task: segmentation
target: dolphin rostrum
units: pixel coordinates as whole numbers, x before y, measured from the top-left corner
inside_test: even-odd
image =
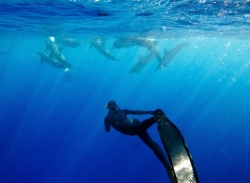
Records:
[[[177,54],[181,51],[183,47],[187,45],[187,43],[183,43],[178,45],[172,49],[168,51],[164,49],[164,55],[162,59],[162,62],[159,62],[159,63],[155,71],[159,70],[160,68],[164,68],[168,66],[168,65]]]
[[[107,58],[112,60],[114,61],[118,61],[118,59],[117,59],[112,55],[110,53],[105,47],[105,41],[103,39],[99,38],[93,38],[89,40],[89,41],[91,45],[91,47],[93,46],[98,52]]]
[[[149,51],[154,53],[154,55],[159,62],[162,62],[162,59],[156,47],[157,43],[157,41],[152,41],[146,38],[138,37],[123,37],[116,39],[117,40],[113,43],[113,47],[110,49],[117,48],[127,48],[133,46],[138,46],[147,48]]]

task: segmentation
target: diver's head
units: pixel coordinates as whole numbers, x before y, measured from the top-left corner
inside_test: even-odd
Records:
[[[110,100],[106,106],[104,107],[106,108],[110,110],[110,111],[115,110],[116,110],[116,106],[117,108],[118,106],[114,100]]]

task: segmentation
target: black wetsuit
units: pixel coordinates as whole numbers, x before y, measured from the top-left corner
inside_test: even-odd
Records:
[[[156,123],[156,120],[152,117],[143,121],[142,124],[138,119],[134,118],[128,119],[126,115],[129,114],[137,115],[146,114],[154,114],[154,111],[149,111],[129,110],[126,109],[122,110],[110,110],[104,120],[105,128],[106,132],[110,132],[110,126],[111,126],[118,131],[124,134],[129,135],[137,135],[142,139],[145,144],[153,150],[156,155],[164,165],[167,168],[169,166],[166,158],[162,150],[158,144],[153,141],[147,132],[147,129],[155,123]]]

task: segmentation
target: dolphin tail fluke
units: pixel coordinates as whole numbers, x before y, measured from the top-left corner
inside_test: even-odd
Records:
[[[140,73],[140,71],[134,71],[131,69],[128,73],[127,75],[130,75],[134,73]]]
[[[105,57],[114,61],[119,61],[119,59],[116,59],[114,56],[110,55],[104,55]]]
[[[161,68],[161,64],[159,63],[155,71],[155,72],[159,70]]]

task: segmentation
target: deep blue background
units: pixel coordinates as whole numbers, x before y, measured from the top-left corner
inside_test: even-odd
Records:
[[[92,182],[129,183],[143,182],[147,183],[158,182],[170,182],[162,165],[149,148],[144,145],[138,137],[125,136],[112,129],[109,134],[104,131],[103,119],[108,111],[104,107],[110,99],[116,100],[120,108],[148,110],[162,108],[168,116],[181,130],[193,157],[201,183],[242,182],[249,182],[249,158],[250,142],[249,137],[250,127],[249,122],[250,62],[249,41],[231,38],[186,38],[160,40],[158,48],[162,56],[164,49],[169,50],[179,44],[185,42],[189,44],[173,59],[168,68],[154,72],[157,65],[156,58],[139,74],[126,75],[136,62],[139,56],[148,54],[145,48],[133,47],[126,49],[112,50],[112,54],[120,60],[116,63],[103,57],[94,48],[90,48],[87,37],[78,37],[84,44],[76,49],[64,48],[63,53],[75,68],[67,72],[53,67],[45,63],[41,65],[37,51],[43,51],[45,47],[44,37],[28,36],[1,37],[1,50],[10,52],[0,56],[0,106],[0,183],[17,183]],[[162,146],[161,142],[157,133],[157,126],[155,125],[148,130],[153,139]],[[111,48],[114,38],[109,37],[106,43],[107,48]],[[137,117],[142,120],[150,116],[145,115]]]
[[[168,116],[181,130],[191,152],[201,182],[215,183],[228,182],[249,182],[249,126],[250,59],[249,46],[249,1],[201,0],[197,1],[179,0],[122,1],[116,0],[107,1],[103,0],[74,1],[60,0],[51,1],[1,0],[0,5],[0,52],[5,51],[10,54],[0,56],[0,183],[8,183],[89,182],[133,182],[170,182],[162,165],[152,152],[136,137],[125,136],[112,129],[109,134],[104,131],[103,119],[108,111],[104,107],[110,99],[115,99],[121,108],[148,110],[162,108]],[[123,36],[144,36],[157,39],[159,52],[163,56],[164,49],[169,50],[182,43],[189,43],[172,61],[168,68],[154,72],[157,65],[156,58],[139,74],[127,74],[139,57],[149,54],[146,49],[137,47],[110,51],[120,61],[114,62],[105,58],[89,45],[88,39],[93,36],[106,37],[106,47],[110,49],[116,37]],[[64,48],[63,52],[68,60],[75,68],[67,72],[50,66],[45,63],[41,65],[37,52],[45,49],[44,37],[52,35],[75,38],[82,42],[82,46],[74,49]],[[155,141],[162,146],[155,125],[148,130]],[[142,120],[150,116],[145,115],[137,117]]]

